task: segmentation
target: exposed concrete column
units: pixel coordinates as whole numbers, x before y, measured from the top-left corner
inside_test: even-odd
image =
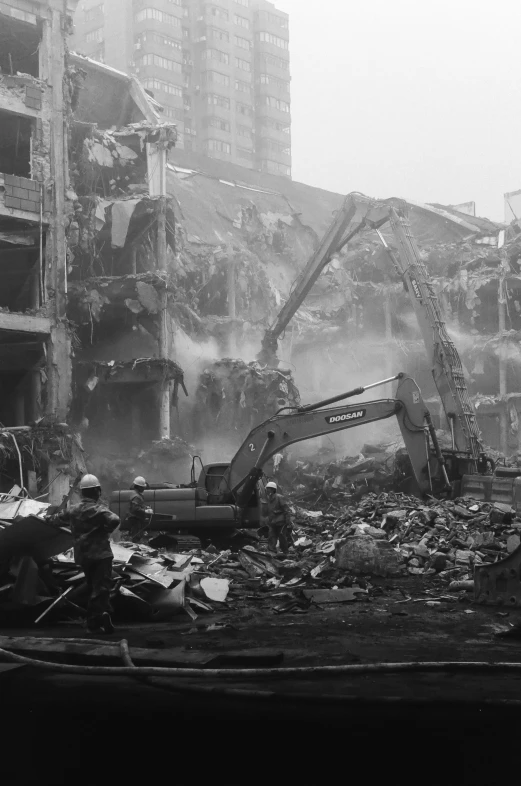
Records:
[[[52,116],[51,141],[52,205],[52,217],[47,245],[46,264],[47,299],[53,324],[47,346],[47,415],[62,422],[67,419],[71,394],[72,367],[70,339],[65,322],[67,295],[67,274],[65,222],[66,218],[66,190],[68,182],[68,154],[64,92],[66,42],[65,5],[56,1],[49,4],[48,15],[43,24],[41,59],[43,74],[51,86]],[[69,477],[64,472],[64,467],[51,461],[48,468],[49,500],[50,504],[60,504],[69,487]]]
[[[230,318],[235,320],[236,316],[236,265],[234,256],[230,256],[228,260],[227,271],[227,289],[228,315]],[[236,353],[236,339],[235,334],[236,326],[232,323],[229,338],[229,350],[231,357],[235,357]]]
[[[31,421],[37,421],[41,416],[41,377],[40,368],[30,370],[30,415]]]
[[[501,337],[499,353],[499,394],[502,399],[500,412],[499,416],[500,420],[500,449],[502,453],[506,453],[508,449],[508,416],[505,402],[503,400],[507,393],[507,368],[506,351],[504,334],[506,327],[506,302],[504,288],[504,279],[502,275],[499,281],[498,298],[498,326]]]
[[[157,223],[157,245],[158,269],[166,273],[167,269],[166,213],[166,197],[162,196],[159,199]],[[169,359],[170,353],[168,323],[168,296],[166,286],[160,293],[159,338],[159,354],[161,359]],[[161,382],[160,399],[160,438],[170,439],[170,381],[165,379]]]

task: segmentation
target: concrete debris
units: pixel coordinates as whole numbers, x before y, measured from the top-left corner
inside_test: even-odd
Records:
[[[438,575],[442,578],[467,580],[474,566],[497,561],[519,545],[521,525],[511,507],[462,499],[451,501],[432,500],[429,504],[421,504],[417,498],[391,492],[378,495],[370,493],[357,504],[339,507],[330,505],[327,513],[313,521],[298,509],[296,513],[300,535],[313,540],[313,546],[309,551],[314,552],[317,562],[324,550],[323,543],[325,536],[334,546],[337,566],[353,573],[370,573],[374,575]]]
[[[193,413],[194,427],[198,435],[237,432],[242,436],[248,433],[250,429],[272,415],[281,408],[300,405],[299,395],[290,370],[284,371],[266,368],[255,362],[247,363],[229,358],[224,358],[205,369],[200,377],[195,395],[196,399]]]
[[[232,615],[248,601],[271,614],[306,613],[313,605],[369,601],[375,597],[377,577],[420,578],[459,594],[473,590],[472,573],[474,566],[495,562],[505,556],[519,539],[521,525],[510,508],[467,499],[451,501],[432,500],[425,504],[402,493],[371,493],[354,505],[329,505],[326,511],[308,511],[293,504],[294,538],[288,554],[269,554],[264,538],[250,534],[250,539],[257,538],[255,546],[244,543],[244,536],[228,539],[228,548],[219,551],[218,545],[179,535],[155,536],[148,542],[131,543],[120,540],[113,544],[113,602],[116,620],[164,621],[184,612],[192,619],[225,606]],[[79,619],[84,615],[87,597],[83,573],[75,566],[71,550],[63,552],[63,543],[43,541],[35,525],[46,526],[37,514],[2,522],[0,545],[4,557],[0,585],[0,618],[8,623],[21,618],[28,623],[38,620]],[[428,599],[433,607],[446,597],[438,589],[438,597]],[[8,544],[3,543],[6,533],[19,534]],[[66,549],[70,547],[70,535],[64,531]],[[25,506],[37,504],[26,500]]]
[[[331,461],[322,459],[308,460],[296,460],[293,472],[287,467],[285,473],[285,481],[298,491],[297,500],[315,504],[327,502],[338,504],[342,502],[346,503],[360,498],[369,491],[377,493],[386,490],[405,491],[412,478],[412,470],[406,450],[395,443],[375,445],[364,445],[357,456],[349,456]]]

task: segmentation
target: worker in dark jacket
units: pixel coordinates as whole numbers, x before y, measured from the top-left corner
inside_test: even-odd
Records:
[[[87,610],[87,629],[92,632],[113,633],[114,629],[110,615],[110,595],[112,588],[112,571],[113,555],[110,543],[110,535],[120,524],[120,518],[100,502],[101,488],[99,481],[94,475],[88,474],[80,480],[81,499],[79,503],[73,505],[67,510],[52,517],[53,522],[62,525],[69,525],[73,536],[75,561],[85,573],[85,578],[89,592],[89,600]]]
[[[143,476],[137,476],[134,481],[131,488],[134,493],[130,499],[128,511],[123,524],[122,529],[129,532],[131,540],[137,537],[145,530],[153,512],[152,508],[148,507],[144,499],[144,492],[147,486],[147,482]]]
[[[277,491],[277,484],[271,481],[266,484],[267,501],[263,507],[263,513],[268,519],[269,532],[268,539],[268,548],[271,552],[276,553],[278,543],[283,554],[287,552],[291,541],[292,520],[289,505],[285,500]]]

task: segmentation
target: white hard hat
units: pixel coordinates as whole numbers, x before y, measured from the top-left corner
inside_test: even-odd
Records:
[[[92,474],[87,474],[82,477],[79,486],[81,490],[100,487],[100,483],[96,476]]]
[[[277,485],[275,482],[271,481],[266,484],[266,489],[272,489],[277,490]]]
[[[138,476],[134,479],[133,484],[134,486],[138,486],[146,489],[147,483],[145,479],[145,478],[141,476]]]

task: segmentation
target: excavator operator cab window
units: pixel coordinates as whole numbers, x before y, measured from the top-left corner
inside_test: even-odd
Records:
[[[228,486],[226,474],[228,467],[227,465],[214,465],[206,468],[205,479],[205,487],[208,494],[208,505],[226,504],[232,501],[232,496]]]

